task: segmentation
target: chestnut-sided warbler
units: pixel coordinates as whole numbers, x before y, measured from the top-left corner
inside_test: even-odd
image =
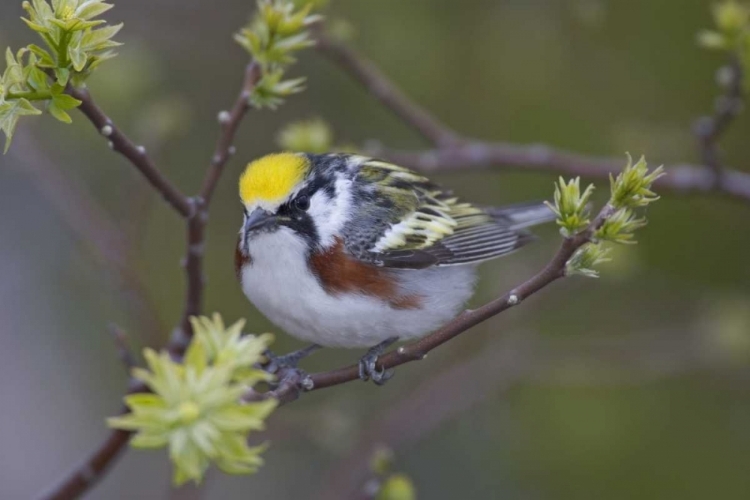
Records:
[[[421,175],[400,166],[359,155],[283,153],[269,155],[249,163],[240,177],[239,192],[245,214],[236,251],[236,271],[244,292],[261,313],[292,336],[324,347],[372,347],[360,361],[360,377],[382,383],[391,375],[376,368],[377,356],[394,341],[422,337],[454,317],[474,292],[477,264],[512,252],[534,238],[523,228],[553,220],[554,214],[541,202],[500,208],[484,208],[464,202]]]

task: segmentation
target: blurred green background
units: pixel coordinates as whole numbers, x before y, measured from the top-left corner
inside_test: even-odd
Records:
[[[683,197],[669,193],[648,212],[650,224],[639,233],[639,245],[618,250],[598,281],[574,279],[553,285],[521,306],[484,324],[430,355],[427,361],[402,367],[386,388],[354,383],[313,394],[273,415],[265,467],[253,478],[210,474],[203,491],[169,492],[169,465],[164,452],[130,452],[88,497],[94,499],[173,498],[353,498],[368,478],[367,459],[380,442],[396,450],[396,469],[411,476],[422,498],[585,499],[750,498],[750,264],[750,205],[717,197]],[[55,482],[107,435],[103,418],[116,412],[127,380],[106,327],[113,321],[127,330],[134,345],[163,345],[181,312],[185,284],[179,263],[185,248],[183,225],[125,161],[112,153],[83,118],[73,114],[75,123],[67,127],[47,118],[23,121],[11,151],[0,159],[0,477],[0,498],[29,498]],[[355,44],[410,95],[459,132],[482,139],[546,144],[592,154],[645,154],[652,164],[699,160],[690,123],[711,110],[716,93],[715,74],[724,59],[696,48],[695,32],[711,26],[710,2],[702,0],[466,0],[462,1],[334,0],[326,15],[347,20],[356,28]],[[187,192],[196,192],[210,158],[217,133],[216,114],[233,103],[247,56],[230,38],[251,14],[251,0],[118,1],[106,19],[125,22],[121,55],[91,79],[92,92],[113,119],[151,152],[165,173]],[[206,265],[208,280],[206,311],[220,311],[229,322],[246,316],[253,331],[277,331],[249,305],[235,281],[232,257],[240,216],[235,180],[245,161],[275,149],[277,131],[291,120],[321,116],[333,126],[339,143],[415,148],[428,146],[331,63],[309,49],[291,74],[308,76],[308,90],[276,111],[251,112],[241,127],[237,150],[212,205]],[[498,204],[551,197],[554,175],[496,172],[439,175],[439,181],[475,202]],[[528,250],[483,266],[477,305],[507,289],[547,262],[560,238],[550,226]],[[0,43],[17,47],[36,40],[20,21],[20,1],[3,0],[0,10]],[[721,142],[728,165],[748,169],[750,116],[744,115]],[[330,350],[309,358],[304,367],[319,371],[355,361],[360,352]],[[276,351],[298,348],[301,344],[279,333]]]

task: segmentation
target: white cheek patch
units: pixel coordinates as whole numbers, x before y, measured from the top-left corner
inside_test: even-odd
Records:
[[[308,212],[312,219],[316,227],[320,241],[321,246],[328,247],[334,244],[336,236],[341,234],[345,223],[349,219],[349,215],[351,207],[351,181],[346,179],[338,179],[335,183],[335,187],[336,193],[333,199],[329,198],[325,191],[321,190],[317,191],[311,198]]]

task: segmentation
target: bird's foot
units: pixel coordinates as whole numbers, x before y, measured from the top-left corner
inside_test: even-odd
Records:
[[[391,345],[399,339],[396,337],[391,337],[371,348],[367,352],[359,361],[359,378],[364,381],[371,380],[377,385],[384,385],[393,375],[395,371],[382,368],[378,369],[377,364],[379,356]]]
[[[312,389],[312,381],[308,373],[301,369],[297,366],[301,360],[320,348],[316,343],[285,355],[279,356],[268,350],[264,351],[264,356],[268,359],[268,363],[264,367],[266,371],[277,376],[276,381],[271,385],[277,387],[286,383],[291,382],[307,390]]]
[[[265,366],[265,370],[271,373],[275,374],[284,369],[296,369],[300,361],[322,347],[316,344],[311,345],[306,347],[281,356],[274,354],[271,350],[266,350],[263,355],[267,358],[268,362]]]

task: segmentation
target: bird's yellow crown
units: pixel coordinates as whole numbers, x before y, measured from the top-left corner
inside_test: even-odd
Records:
[[[291,153],[279,153],[267,155],[248,164],[240,178],[239,185],[240,198],[244,204],[263,203],[278,203],[284,200],[289,194],[305,177],[310,167],[309,161],[303,156]]]

